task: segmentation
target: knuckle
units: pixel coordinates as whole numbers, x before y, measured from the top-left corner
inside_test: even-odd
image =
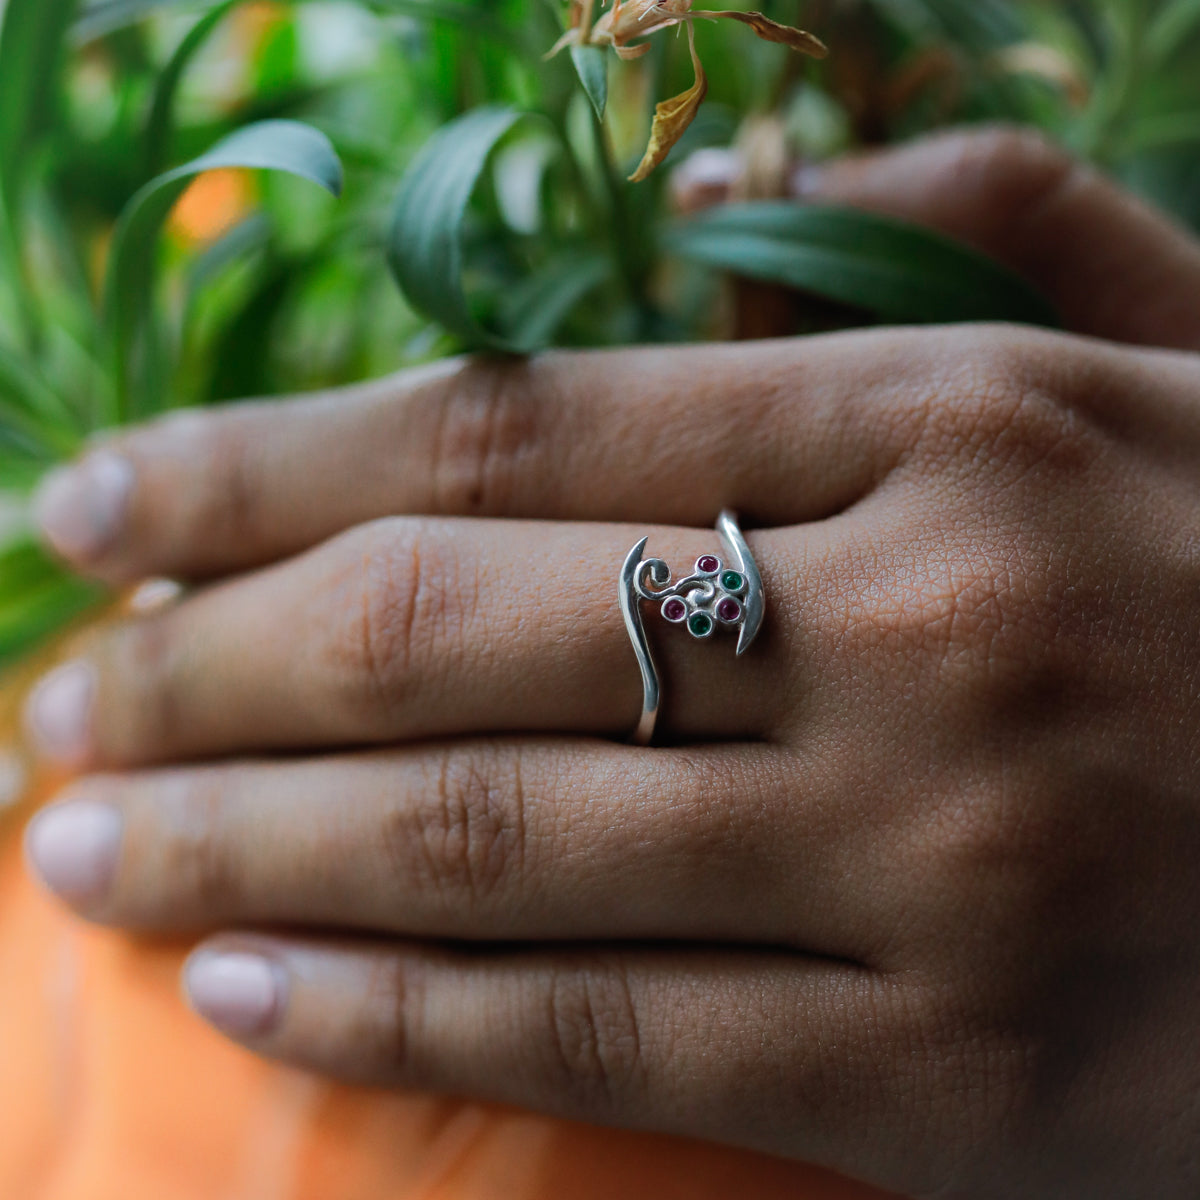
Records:
[[[383,954],[371,965],[363,991],[361,1004],[357,1006],[346,1033],[347,1043],[355,1047],[366,1066],[364,1074],[368,1083],[398,1082],[406,1086],[423,1086],[429,1078],[424,1062],[420,1016],[425,1004],[424,970],[416,956]]]
[[[397,867],[396,876],[440,897],[448,910],[458,914],[479,912],[503,888],[507,905],[515,903],[523,876],[526,841],[524,812],[526,802],[518,757],[483,756],[447,749],[409,802],[401,803],[392,814],[385,833],[387,855]]]
[[[1028,1133],[1030,1117],[1038,1105],[1038,1051],[1036,1039],[1007,1001],[997,1002],[994,989],[977,981],[931,980],[908,990],[905,1007],[895,1031],[898,1043],[912,1048],[909,1099],[921,1140],[927,1141],[930,1130],[954,1130],[954,1135],[925,1148],[929,1178],[909,1181],[915,1195],[943,1194],[936,1181],[965,1180],[974,1177],[980,1156],[997,1155],[1003,1160]]]
[[[575,1101],[580,1112],[593,1113],[621,1108],[644,1084],[644,1071],[639,1013],[625,971],[617,963],[600,963],[581,968],[568,966],[556,970],[550,984],[548,1020],[551,1048],[560,1078],[557,1085]]]
[[[1082,434],[1085,426],[1078,413],[1060,397],[1058,384],[1048,369],[1047,338],[1000,327],[980,331],[970,356],[959,360],[922,399],[925,432],[937,456],[960,462],[966,459],[973,468],[983,461],[993,465],[1014,460],[1024,465],[1054,457]]]
[[[449,667],[448,659],[462,643],[462,632],[473,594],[459,576],[453,555],[439,550],[420,519],[382,520],[350,534],[342,548],[342,567],[330,574],[328,603],[314,607],[324,621],[333,613],[334,627],[316,631],[316,644],[326,645],[332,690],[359,727],[390,729],[403,717],[412,715],[418,695],[429,696],[435,670]]]
[[[237,911],[243,896],[244,882],[237,859],[224,835],[227,825],[227,795],[219,774],[202,773],[161,780],[160,799],[163,823],[169,835],[161,840],[162,859],[159,865],[163,880],[196,915],[206,919]]]
[[[103,743],[105,756],[116,761],[137,761],[166,754],[184,742],[183,706],[178,683],[179,663],[179,639],[173,612],[124,623],[108,635],[101,656],[101,696],[96,708],[99,740]]]
[[[959,139],[959,174],[973,180],[979,190],[988,195],[1001,191],[1010,219],[1019,220],[1030,210],[1050,197],[1067,182],[1076,168],[1076,160],[1042,133],[1026,127],[998,125]]]
[[[950,883],[957,879],[980,887],[998,900],[1015,890],[1026,894],[1029,874],[1043,878],[1054,860],[1053,849],[1070,830],[1063,827],[1068,823],[1055,816],[1056,805],[1046,805],[1029,787],[1009,781],[999,781],[959,795],[938,814],[936,844],[937,872]]]
[[[1051,644],[1063,618],[1059,599],[1065,586],[1052,562],[1042,560],[1018,538],[1002,530],[967,544],[948,534],[929,542],[920,537],[898,563],[880,575],[865,596],[869,602],[856,621],[856,640],[873,652],[880,644],[914,652],[912,660],[937,673],[940,684],[947,685],[960,678],[975,688],[989,689],[1029,677],[1030,663],[1052,666],[1046,647]],[[961,690],[953,689],[953,702],[961,703]]]
[[[436,511],[457,514],[493,514],[514,515],[514,506],[519,506],[519,482],[542,455],[546,435],[545,406],[540,401],[536,364],[512,364],[479,360],[468,363],[455,377],[452,386],[441,389],[434,412],[435,425],[431,466]]]

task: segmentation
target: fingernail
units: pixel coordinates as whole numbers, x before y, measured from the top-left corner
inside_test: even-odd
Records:
[[[127,601],[130,613],[139,616],[148,616],[160,612],[175,603],[184,594],[182,585],[174,581],[163,579],[153,579],[139,585]]]
[[[38,814],[29,825],[26,835],[27,856],[36,873],[47,888],[65,900],[77,904],[96,903],[105,897],[114,879],[120,847],[123,823],[120,813],[110,805],[82,800],[59,804]]]
[[[819,197],[822,193],[824,182],[827,176],[825,168],[816,162],[807,162],[797,167],[791,175],[790,186],[793,197],[800,199],[810,199]]]
[[[234,1038],[260,1037],[270,1032],[279,1022],[286,998],[287,980],[282,968],[264,957],[248,953],[202,951],[195,954],[186,965],[184,975],[185,990],[190,1004],[198,1014],[222,1032]]]
[[[135,471],[129,460],[111,451],[102,450],[93,453],[76,465],[55,470],[46,478],[35,497],[33,505],[34,517],[50,545],[69,561],[86,564],[102,556],[118,539],[125,524],[135,481]]]
[[[38,684],[26,704],[25,723],[35,748],[42,757],[66,766],[82,765],[89,753],[91,716],[96,683],[95,669],[86,662],[78,661],[62,666],[47,676]]]

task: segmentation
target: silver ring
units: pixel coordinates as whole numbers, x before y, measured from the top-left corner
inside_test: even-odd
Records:
[[[629,553],[620,573],[619,598],[622,614],[641,671],[644,693],[642,715],[631,741],[643,747],[652,743],[662,700],[661,678],[649,643],[641,609],[643,603],[654,604],[665,623],[683,627],[697,641],[706,641],[722,630],[738,630],[737,656],[747,652],[760,632],[766,607],[761,576],[734,512],[723,511],[715,526],[728,558],[724,561],[715,554],[702,555],[692,574],[673,584],[671,569],[663,559],[642,559],[649,538],[643,538]]]

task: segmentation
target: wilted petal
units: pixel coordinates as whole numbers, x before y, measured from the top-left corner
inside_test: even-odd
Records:
[[[594,25],[592,41],[611,44],[620,49],[630,42],[678,25],[687,19],[693,0],[623,0],[601,15]]]
[[[657,107],[647,151],[637,170],[630,178],[632,182],[642,182],[660,165],[693,122],[708,90],[708,82],[696,50],[694,30],[689,24],[688,32],[691,55],[696,75],[695,83],[687,92],[661,103]]]
[[[687,16],[694,0],[619,0],[608,15],[611,21],[611,30],[615,41],[620,44],[678,23]]]
[[[766,41],[783,44],[793,50],[819,59],[828,56],[828,49],[822,41],[811,33],[773,21],[760,12],[747,12],[732,10],[699,10],[692,14],[694,19],[731,19],[750,26],[759,37]]]

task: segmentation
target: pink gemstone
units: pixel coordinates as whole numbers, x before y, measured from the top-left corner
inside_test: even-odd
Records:
[[[741,617],[742,613],[741,605],[735,599],[727,598],[720,602],[717,608],[717,613],[721,620],[730,623],[736,622]]]
[[[664,603],[662,611],[664,616],[668,621],[675,622],[680,622],[686,617],[686,607],[683,601],[677,598],[673,598],[668,600]]]
[[[697,570],[702,573],[717,573],[720,569],[720,560],[713,556],[704,556],[699,559],[697,565]]]

